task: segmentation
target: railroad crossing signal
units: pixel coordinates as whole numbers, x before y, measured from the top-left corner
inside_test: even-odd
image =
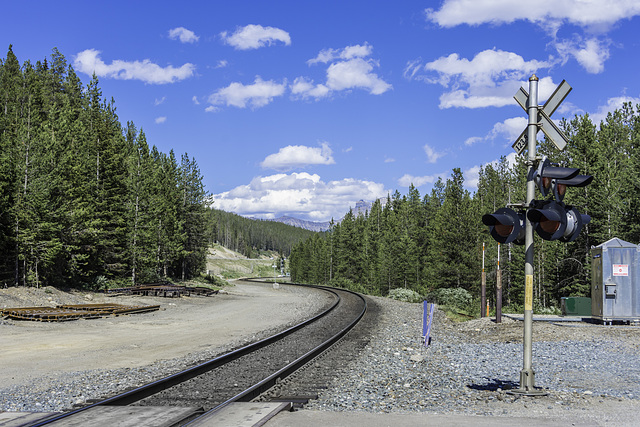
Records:
[[[535,223],[534,228],[537,234],[542,238],[549,241],[558,240],[565,242],[571,242],[577,238],[583,226],[590,222],[590,216],[585,214],[581,214],[576,208],[553,201],[545,201],[538,204],[535,209],[530,209],[527,214],[527,218],[533,223]]]
[[[533,292],[534,282],[534,229],[545,240],[573,241],[579,234],[583,226],[590,221],[590,216],[582,214],[576,209],[562,202],[567,187],[574,186],[578,187],[588,185],[594,178],[588,175],[578,175],[579,170],[574,168],[565,168],[554,165],[544,157],[540,158],[536,156],[538,130],[542,130],[559,150],[563,150],[568,142],[567,138],[553,122],[550,117],[573,88],[563,80],[542,108],[538,106],[538,77],[534,74],[529,79],[529,93],[523,87],[518,90],[514,97],[518,104],[527,112],[528,125],[512,146],[519,155],[527,148],[527,182],[525,202],[518,204],[522,210],[519,214],[508,208],[498,209],[495,213],[484,215],[482,219],[484,224],[489,226],[493,238],[499,242],[519,242],[520,238],[520,229],[524,228],[525,262],[523,368],[520,372],[520,388],[507,392],[519,395],[538,396],[548,394],[535,386],[535,373],[532,367]],[[534,200],[536,183],[544,198],[554,195],[546,200]]]
[[[563,150],[567,144],[568,140],[561,130],[555,124],[550,117],[556,110],[572,89],[572,88],[564,79],[558,86],[542,108],[538,108],[538,115],[537,119],[538,125],[542,130],[549,140],[553,142],[559,150]],[[512,145],[517,154],[521,154],[528,145],[528,125]],[[529,95],[525,89],[520,87],[514,96],[517,103],[528,113]]]
[[[525,231],[524,220],[524,212],[517,212],[508,208],[501,208],[492,214],[487,214],[483,215],[482,220],[484,224],[490,227],[490,234],[497,242],[505,244],[513,242],[520,245],[524,244]]]

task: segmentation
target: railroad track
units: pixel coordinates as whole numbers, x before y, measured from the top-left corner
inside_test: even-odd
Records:
[[[65,426],[116,425],[116,420],[129,417],[131,424],[123,422],[119,425],[175,426],[190,425],[216,425],[211,423],[220,412],[235,402],[248,402],[254,400],[273,400],[273,396],[260,399],[261,395],[322,353],[354,327],[365,314],[367,305],[363,297],[352,292],[339,289],[313,286],[313,288],[334,294],[334,302],[323,312],[282,332],[170,376],[126,392],[86,406],[82,408],[41,421],[23,425],[33,427],[46,426]],[[134,417],[141,417],[143,413],[146,421],[141,418],[133,424]]]

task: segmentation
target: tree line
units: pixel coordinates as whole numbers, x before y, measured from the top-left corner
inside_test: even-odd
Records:
[[[101,287],[107,284],[133,284],[154,282],[169,277],[182,280],[193,277],[202,271],[206,259],[205,192],[197,162],[186,154],[177,159],[174,153],[165,154],[148,145],[144,131],[128,121],[124,127],[119,121],[113,99],[104,100],[95,75],[85,88],[63,55],[56,49],[43,61],[19,63],[10,46],[6,58],[0,61],[0,254],[0,280],[6,285]]]
[[[295,244],[312,236],[315,232],[274,221],[251,219],[230,212],[209,208],[207,212],[207,235],[209,244],[218,243],[249,258],[257,257],[260,251],[275,251],[288,258],[292,248]]]
[[[377,295],[385,295],[394,288],[407,288],[424,295],[443,288],[465,289],[475,296],[480,295],[483,242],[485,246],[485,265],[489,295],[494,291],[498,258],[503,280],[503,303],[522,306],[524,291],[524,247],[512,244],[498,246],[480,220],[482,215],[525,199],[527,174],[526,151],[512,167],[504,156],[497,163],[486,165],[480,170],[477,190],[472,194],[463,187],[464,179],[460,169],[454,169],[446,181],[438,180],[429,194],[421,196],[413,184],[405,196],[397,191],[383,203],[377,200],[365,215],[347,214],[341,222],[333,223],[330,232],[317,234],[295,246],[290,258],[292,280],[313,283],[331,283]],[[587,114],[562,121],[563,130],[571,141],[561,153],[548,141],[540,142],[538,153],[566,166],[580,168],[582,174],[594,175],[592,185],[568,189],[564,202],[592,217],[577,239],[570,243],[543,240],[535,235],[534,289],[537,303],[543,306],[558,305],[562,296],[589,296],[591,275],[590,248],[615,237],[635,243],[640,242],[640,107],[628,103],[610,114],[597,126]]]

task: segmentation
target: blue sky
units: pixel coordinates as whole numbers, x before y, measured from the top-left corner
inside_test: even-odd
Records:
[[[387,2],[347,1],[126,2],[117,0],[108,2],[30,1],[5,3],[0,35],[3,50],[11,44],[20,62],[43,60],[57,46],[86,85],[95,71],[105,99],[114,98],[121,123],[132,121],[146,133],[148,142],[167,154],[171,149],[196,158],[215,207],[248,216],[268,218],[288,215],[317,222],[341,217],[358,199],[373,200],[396,190],[405,195],[411,182],[425,195],[438,177],[447,178],[455,166],[463,170],[466,188],[475,192],[478,168],[504,155],[514,159],[512,144],[527,123],[523,112],[512,97],[534,72],[540,79],[541,104],[564,78],[574,89],[553,116],[557,120],[587,113],[597,123],[625,101],[640,103],[640,3],[636,0],[540,0],[533,2],[502,0],[464,0]]]

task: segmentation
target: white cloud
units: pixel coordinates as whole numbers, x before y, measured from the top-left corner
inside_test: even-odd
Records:
[[[296,78],[291,86],[291,92],[294,97],[305,98],[313,98],[318,99],[326,97],[330,94],[330,89],[326,85],[322,84],[315,85],[313,81],[302,77]]]
[[[183,80],[192,76],[195,71],[195,65],[187,63],[178,68],[172,66],[162,67],[152,62],[148,59],[130,62],[119,60],[114,60],[111,64],[107,64],[100,59],[100,51],[93,49],[87,49],[77,54],[74,63],[74,68],[79,71],[89,75],[95,74],[100,77],[104,77],[125,80],[140,80],[146,83],[153,84],[161,84],[172,83]]]
[[[585,41],[578,37],[574,40],[564,40],[556,43],[555,47],[566,63],[569,56],[575,58],[582,67],[588,72],[593,74],[597,74],[604,71],[604,64],[610,55],[609,49],[610,41],[602,41],[595,38],[591,38]]]
[[[155,99],[154,104],[156,106],[158,106],[164,103],[166,99],[166,97],[163,97],[159,99],[157,98]]]
[[[192,102],[196,105],[200,105],[200,103],[196,95],[195,94],[192,98]]]
[[[283,95],[286,87],[286,83],[279,84],[273,81],[263,81],[258,75],[255,79],[254,84],[246,85],[236,82],[232,83],[227,87],[220,89],[209,96],[208,101],[213,106],[221,105],[234,106],[240,108],[244,108],[248,106],[252,108],[257,108],[262,107],[270,103],[274,97],[278,97]],[[208,108],[207,111],[215,111],[214,109]]]
[[[507,119],[502,122],[496,123],[487,137],[493,139],[496,137],[501,136],[508,140],[515,142],[515,139],[519,137],[523,130],[527,127],[528,123],[528,118],[524,116],[511,118]]]
[[[484,139],[485,138],[473,136],[475,137],[470,137],[465,140],[464,143],[466,146],[470,146],[476,143],[480,142],[484,140]]]
[[[332,218],[339,219],[359,200],[374,200],[381,197],[385,197],[389,192],[382,184],[378,183],[350,178],[326,182],[322,181],[319,175],[304,173],[294,173],[290,174],[280,174],[254,178],[249,184],[239,186],[229,191],[213,195],[211,198],[216,208],[244,215],[265,218],[274,218],[285,214],[308,220],[319,221],[327,221]]]
[[[283,30],[272,27],[264,27],[260,25],[255,25],[251,24],[244,27],[238,27],[234,33],[229,35],[226,31],[220,34],[224,42],[239,50],[257,49],[265,46],[269,46],[277,42],[281,42],[288,46],[291,42],[290,34]]]
[[[465,140],[465,145],[470,146],[477,143],[492,141],[500,137],[511,143],[515,142],[516,139],[522,132],[528,124],[528,120],[524,114],[520,117],[510,118],[498,123],[496,123],[486,136],[474,136]]]
[[[442,152],[436,152],[432,147],[427,144],[426,143],[423,147],[429,163],[436,163],[439,158],[443,157],[446,154]]]
[[[310,65],[321,63],[329,63],[326,73],[326,83],[315,84],[311,79],[304,77],[296,78],[291,88],[294,98],[313,98],[318,99],[331,96],[333,92],[358,88],[368,90],[370,94],[379,95],[393,88],[386,82],[373,72],[374,68],[379,66],[378,62],[366,58],[373,53],[373,47],[367,43],[363,45],[356,45],[348,46],[342,49],[324,49],[314,58],[306,62]]]
[[[478,187],[480,166],[475,165],[463,171],[463,176],[465,180],[464,186],[472,191],[476,191]],[[516,163],[516,153],[511,151],[506,157],[507,163],[509,168],[513,168]],[[491,162],[486,163],[481,167],[485,167],[490,164],[496,167],[499,165],[499,160],[494,160]]]
[[[431,184],[435,182],[440,178],[446,179],[446,175],[442,174],[423,176],[415,176],[408,174],[404,174],[398,181],[398,185],[405,187],[409,187],[412,183],[416,187],[420,187],[426,184]]]
[[[161,124],[166,122],[167,118],[168,117],[162,116],[155,118],[155,123],[157,124]]]
[[[169,30],[169,38],[173,40],[179,39],[183,43],[194,43],[198,41],[199,37],[194,32],[187,29],[183,27],[179,27]]]
[[[634,107],[640,103],[640,97],[621,96],[608,99],[606,104],[598,107],[597,111],[593,113],[589,113],[589,117],[594,125],[599,126],[601,122],[606,120],[608,114],[613,112],[618,109],[621,109],[624,103],[631,103]]]
[[[280,149],[277,153],[268,155],[260,165],[264,168],[269,168],[279,170],[288,170],[295,168],[303,167],[309,165],[325,165],[334,164],[335,162],[332,156],[332,150],[326,142],[322,142],[321,147],[310,147],[298,145],[294,146],[289,145]]]
[[[332,62],[336,60],[349,60],[355,58],[364,58],[372,54],[373,47],[367,43],[363,45],[356,45],[348,46],[343,49],[325,49],[319,52],[316,58],[311,59],[307,61],[307,64],[312,65],[318,63],[325,63]]]
[[[426,18],[442,27],[452,27],[464,24],[472,25],[491,24],[507,24],[519,20],[526,20],[554,32],[564,23],[569,23],[592,30],[606,30],[620,20],[627,19],[640,14],[640,3],[633,0],[537,0],[533,2],[520,2],[509,0],[445,0],[439,10],[426,9]]]
[[[526,60],[516,53],[492,49],[480,52],[470,60],[461,57],[455,53],[437,59],[423,65],[420,60],[410,61],[405,68],[404,73],[405,78],[422,80],[452,89],[440,96],[440,109],[456,107],[467,108],[499,107],[513,104],[513,95],[521,84],[521,80],[527,78],[541,68],[547,68],[554,64],[548,61]]]
[[[478,186],[479,180],[479,176],[480,166],[474,166],[470,168],[463,171],[464,182],[464,186],[471,189],[476,190]]]
[[[219,60],[216,65],[215,67],[216,69],[223,68],[227,67],[228,65],[228,61],[226,60]]]
[[[361,58],[356,58],[345,61],[331,64],[327,70],[327,86],[332,90],[343,90],[355,88],[359,88],[368,89],[371,94],[379,95],[389,90],[392,86],[379,78],[376,74],[372,73],[373,67],[372,61],[368,61]]]

